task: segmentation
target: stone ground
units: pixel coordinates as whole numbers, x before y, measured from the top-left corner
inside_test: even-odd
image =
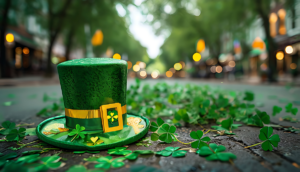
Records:
[[[244,125],[235,130],[236,136],[230,137],[226,136],[212,137],[213,133],[207,133],[212,138],[211,143],[221,144],[225,146],[227,150],[237,155],[237,159],[232,163],[214,162],[208,161],[192,152],[187,153],[186,157],[182,158],[164,157],[152,155],[141,156],[135,161],[125,161],[126,165],[119,169],[114,169],[109,171],[129,171],[130,167],[137,164],[141,164],[155,167],[165,171],[256,171],[300,171],[300,135],[286,132],[282,130],[274,128],[274,134],[279,134],[281,141],[276,149],[271,152],[265,152],[258,146],[246,149],[244,147],[260,142],[258,136],[260,128],[246,126]],[[0,87],[0,121],[9,120],[18,123],[34,123],[32,127],[38,125],[45,118],[36,117],[36,113],[48,104],[42,101],[44,93],[57,97],[61,97],[60,85],[48,85],[46,86],[36,85],[34,86],[4,87]],[[239,91],[251,90],[255,92],[255,103],[258,105],[264,105],[259,109],[267,112],[268,114],[272,114],[272,109],[274,105],[284,108],[287,102],[300,101],[300,87],[293,87],[288,90],[284,86],[264,85],[246,85],[234,83],[209,82],[200,80],[167,80],[167,83],[172,84],[177,82],[182,84],[189,83],[200,85],[209,85],[216,88]],[[55,171],[65,171],[71,166],[77,164],[85,164],[89,169],[93,169],[94,163],[87,163],[82,159],[93,155],[87,153],[79,155],[74,155],[71,150],[63,150],[60,156],[67,159],[65,166]],[[140,150],[142,149],[158,151],[163,149],[168,146],[174,146],[189,147],[189,145],[183,145],[177,142],[170,144],[160,144],[155,142],[149,147],[136,146],[135,143],[128,145],[130,150]],[[178,127],[177,132],[181,141],[188,142],[193,141],[189,136],[190,131],[202,129],[200,126]],[[293,126],[300,129],[300,123],[293,123],[279,120],[279,118],[288,115],[283,111],[278,115],[271,118],[272,124],[277,124],[285,126]],[[0,143],[0,152],[5,154],[13,151],[6,148],[13,146],[17,147],[15,143]],[[36,140],[37,136],[28,136],[24,142],[27,143]],[[17,151],[20,155],[23,151],[30,150],[35,150],[38,148],[24,148]],[[13,101],[12,106],[2,106],[5,101]],[[146,80],[144,81],[153,84],[164,80]],[[51,151],[42,155],[47,156],[57,153],[59,151]],[[107,156],[107,151],[101,151],[99,155]],[[15,98],[9,98],[8,94],[15,94]],[[129,80],[127,85],[130,85],[135,81]],[[299,111],[296,119],[300,120]],[[208,129],[211,126],[203,126]],[[278,96],[275,99],[274,95]],[[297,104],[296,107],[300,108]]]

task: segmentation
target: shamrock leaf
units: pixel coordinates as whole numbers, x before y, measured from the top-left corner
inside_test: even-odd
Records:
[[[124,150],[128,148],[125,147],[117,147],[113,149],[109,149],[107,153],[111,155],[126,155],[132,152],[131,150]]]
[[[231,159],[236,159],[236,155],[232,154],[234,153],[226,152],[222,152],[226,150],[226,148],[222,145],[218,146],[218,145],[214,143],[211,143],[210,145],[209,143],[209,147],[205,146],[201,147],[196,153],[200,155],[201,156],[207,156],[206,159],[206,160],[211,161],[217,160],[224,161],[229,161]]]
[[[157,118],[157,123],[153,122],[151,122],[150,131],[155,132],[159,129],[159,127],[163,126],[161,125],[165,123],[164,122],[161,118]]]
[[[9,133],[6,137],[6,138],[8,141],[12,141],[16,140],[17,141],[22,141],[20,140],[24,139],[26,131],[26,129],[24,128],[20,128],[19,130],[15,129],[11,130]]]
[[[115,110],[110,110],[112,111],[108,111],[107,114],[107,118],[112,124],[114,121],[118,121],[118,112]]]
[[[1,154],[0,157],[0,167],[1,167],[5,164],[6,164],[8,159],[11,159],[16,157],[19,155],[15,152],[11,152],[13,153],[5,154],[6,155]]]
[[[167,143],[171,143],[173,139],[172,136],[174,136],[175,130],[176,132],[176,127],[172,125],[173,126],[171,126],[167,124],[163,124],[159,129],[157,132],[159,135],[160,133],[159,140],[160,140]]]
[[[125,156],[125,158],[129,160],[133,160],[137,159],[138,155],[141,154],[145,155],[148,154],[154,154],[154,151],[150,150],[137,150],[132,153]]]
[[[96,160],[100,163],[95,165],[95,168],[102,168],[107,170],[111,168],[109,167],[117,168],[121,167],[125,165],[125,163],[123,161],[127,158],[122,157],[120,158],[112,159],[112,156],[108,156],[106,157],[102,157]]]
[[[125,156],[125,158],[129,160],[136,160],[137,159],[139,154],[137,153],[132,153]]]
[[[40,159],[40,154],[31,154],[33,155],[29,155],[18,158],[16,162],[18,162],[22,164],[28,163],[32,163],[35,162]]]
[[[203,138],[202,139],[203,133],[201,130],[197,130],[199,131],[194,132],[196,131],[192,131],[190,134],[191,138],[198,140],[191,143],[191,147],[194,148],[199,149],[204,146],[208,146],[208,144],[204,142],[207,142],[211,140],[208,136],[207,136]]]
[[[270,116],[265,112],[261,112],[257,110],[257,114],[256,115],[252,117],[253,122],[256,126],[263,127],[265,123],[266,124],[269,124],[270,122]]]
[[[77,154],[89,153],[94,154],[100,153],[100,151],[75,151],[72,153]]]
[[[6,121],[5,120],[2,124],[3,129],[0,131],[0,134],[5,135],[9,134],[10,131],[14,129],[15,129],[16,126],[14,122]]]
[[[62,162],[57,162],[62,158],[60,157],[55,155],[53,156],[49,156],[41,158],[41,162],[43,163],[39,164],[41,163],[38,163],[34,165],[36,167],[34,167],[36,171],[47,171],[49,169],[56,169],[62,166]]]
[[[235,134],[231,132],[233,131],[232,130],[236,129],[240,126],[242,125],[240,124],[233,124],[233,119],[231,118],[227,118],[229,119],[224,120],[221,122],[221,126],[210,126],[213,128],[217,130],[221,130],[219,131],[225,130],[225,133],[228,134]]]
[[[286,110],[286,112],[290,112],[294,115],[296,115],[298,111],[298,108],[293,108],[292,105],[293,107],[292,103],[290,103],[285,106]]]
[[[277,113],[278,115],[282,110],[282,108],[278,106],[274,106],[273,108],[273,112],[272,114],[274,117]]]
[[[187,110],[185,109],[179,109],[175,114],[174,118],[178,121],[182,120],[181,119],[185,122],[189,122],[189,117],[187,113]]]
[[[76,124],[76,129],[74,129],[67,135],[72,136],[74,136],[72,140],[71,139],[71,143],[73,140],[81,137],[83,139],[85,138],[85,134],[87,133],[83,132],[81,132],[85,130],[85,127],[83,126],[78,125],[80,124]]]
[[[264,127],[260,130],[259,139],[263,141],[264,141],[261,146],[262,146],[262,149],[266,151],[268,150],[272,151],[273,150],[273,146],[276,147],[278,147],[278,143],[280,142],[280,139],[278,134],[273,134],[275,135],[271,136],[273,132],[273,128],[271,127]]]
[[[253,101],[254,99],[254,93],[249,91],[246,91],[245,93],[245,97],[242,99],[248,101]]]
[[[174,157],[182,157],[186,155],[187,151],[181,150],[177,150],[181,147],[166,147],[164,150],[156,152],[157,155],[166,156],[166,157],[172,155]]]
[[[87,170],[85,166],[81,165],[74,165],[70,167],[66,172],[86,172]]]

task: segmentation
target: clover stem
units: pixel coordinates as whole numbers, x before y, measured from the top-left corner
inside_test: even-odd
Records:
[[[245,147],[243,147],[247,149],[248,148],[259,145],[260,144],[261,144],[265,142],[261,142],[250,146]]]
[[[203,134],[206,134],[211,131],[210,129]]]
[[[71,142],[76,138],[78,134],[76,134],[71,141]]]
[[[185,143],[177,139],[177,137],[173,134],[172,134],[176,140],[182,144],[191,144],[192,142]]]

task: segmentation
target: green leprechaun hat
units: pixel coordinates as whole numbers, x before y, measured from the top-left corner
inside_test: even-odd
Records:
[[[62,63],[57,66],[65,107],[65,115],[47,119],[37,126],[37,134],[40,139],[55,146],[69,149],[80,150],[98,150],[116,147],[131,143],[141,138],[147,133],[149,126],[149,122],[147,118],[127,113],[126,106],[127,68],[127,63],[126,61],[109,58],[86,58],[67,61]]]

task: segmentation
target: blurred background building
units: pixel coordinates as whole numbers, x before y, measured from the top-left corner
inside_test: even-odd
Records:
[[[0,65],[1,71],[1,78],[15,78],[29,76],[43,76],[50,77],[56,75],[56,65],[67,60],[90,57],[103,57],[121,59],[128,61],[129,77],[150,78],[195,78],[218,79],[232,81],[242,81],[255,83],[268,82],[299,82],[300,64],[300,0],[247,0],[243,1],[235,0],[222,1],[192,0],[175,0],[160,1],[150,0],[102,1],[86,0],[78,1],[64,0],[60,1],[18,0],[4,0],[0,2],[1,19],[1,43],[0,47],[1,57]],[[135,15],[137,10],[143,23],[149,26],[156,35],[164,38],[157,56],[152,57],[148,46],[139,42],[147,42],[147,30],[139,29],[131,29],[135,20],[131,13]],[[141,39],[137,39],[138,32],[143,35]]]

